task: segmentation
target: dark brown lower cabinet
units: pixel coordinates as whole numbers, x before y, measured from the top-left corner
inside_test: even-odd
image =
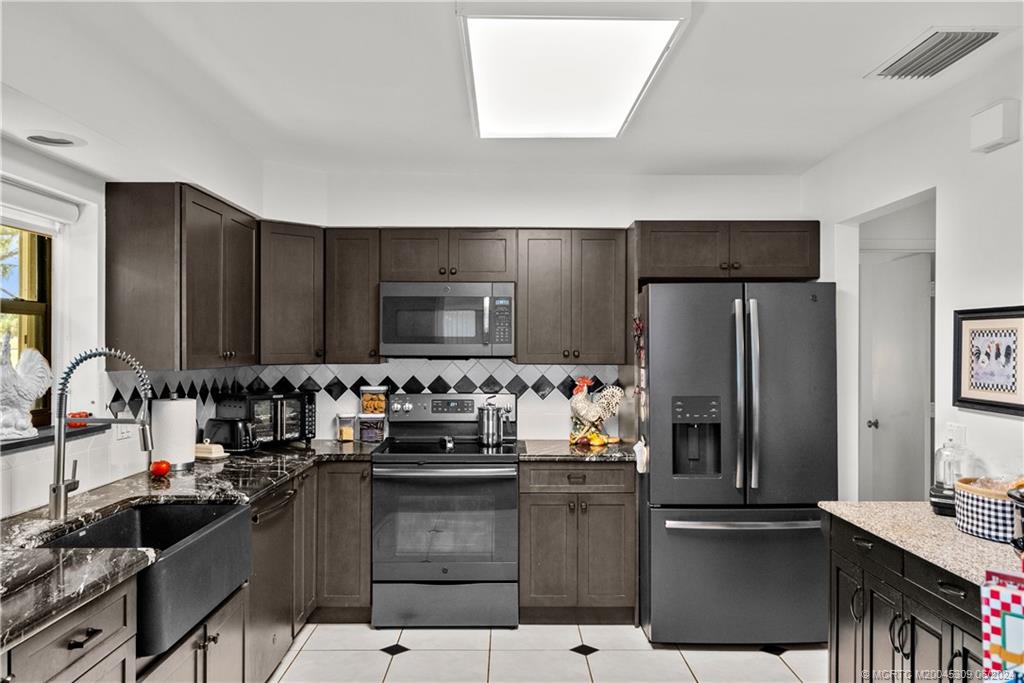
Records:
[[[829,632],[830,682],[841,683],[869,680],[969,680],[980,680],[982,667],[981,625],[976,612],[977,592],[962,604],[954,602],[960,594],[944,595],[920,576],[940,576],[937,586],[957,585],[957,579],[929,563],[923,573],[924,561],[878,538],[826,516],[830,535],[830,627]],[[969,595],[973,590],[967,585],[962,592]]]
[[[305,623],[315,607],[316,599],[316,581],[317,485],[318,477],[317,468],[313,467],[297,476],[293,540],[294,571],[292,596],[293,600],[293,623],[292,634],[294,638]]]
[[[318,475],[317,514],[317,612],[323,611],[327,620],[367,621],[369,617],[370,595],[370,532],[371,496],[370,462],[342,462],[321,464]]]
[[[204,654],[205,630],[201,624],[191,632],[170,651],[159,660],[155,667],[145,673],[142,679],[143,683],[202,683],[205,679],[205,659]]]
[[[136,680],[135,659],[135,639],[131,638],[105,657],[97,664],[83,675],[75,679],[75,683],[132,683]]]
[[[521,619],[526,623],[537,621],[606,620],[631,622],[636,589],[636,524],[635,499],[633,493],[522,493],[520,497],[520,591]]]

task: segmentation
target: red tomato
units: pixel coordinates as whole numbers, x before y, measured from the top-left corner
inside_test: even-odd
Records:
[[[151,474],[155,477],[165,477],[171,472],[171,464],[165,460],[159,460],[153,462],[150,467]]]

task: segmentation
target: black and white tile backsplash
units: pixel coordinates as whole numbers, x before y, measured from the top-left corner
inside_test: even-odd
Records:
[[[587,375],[596,379],[591,391],[618,381],[618,366],[519,365],[500,359],[435,360],[415,359],[391,359],[383,363],[368,365],[320,365],[262,366],[177,372],[151,372],[151,380],[157,397],[185,396],[197,399],[197,424],[202,425],[213,415],[217,398],[226,393],[272,391],[283,392],[301,389],[317,392],[318,438],[330,438],[334,433],[334,418],[340,412],[357,412],[359,387],[366,385],[386,385],[391,393],[513,393],[518,396],[519,432],[522,438],[561,438],[569,433],[569,400],[577,377]],[[136,415],[142,402],[131,372],[108,372],[115,390],[109,402],[125,400]]]

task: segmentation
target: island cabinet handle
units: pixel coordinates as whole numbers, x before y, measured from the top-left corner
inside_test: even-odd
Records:
[[[862,594],[863,590],[862,586],[857,586],[851,595],[850,599],[849,610],[851,615],[855,622],[859,623],[863,615],[858,613],[856,606],[858,596]]]
[[[900,651],[904,659],[909,660],[911,655],[911,647],[913,643],[913,630],[911,622],[909,619],[903,619],[897,632],[897,637]],[[907,627],[907,643],[904,642],[904,628]]]
[[[586,474],[582,473],[567,473],[567,479],[570,484],[585,484],[586,480]]]
[[[945,594],[957,597],[962,600],[967,598],[967,593],[964,589],[949,583],[940,580],[936,582],[939,590]]]
[[[852,542],[856,545],[866,550],[871,550],[873,547],[873,542],[863,537],[857,536],[852,537]]]
[[[80,639],[73,639],[68,642],[67,646],[67,650],[84,649],[88,643],[96,638],[103,633],[103,629],[93,628],[91,627],[86,629],[84,638]]]
[[[898,612],[894,613],[889,625],[888,630],[890,643],[894,651],[899,654],[903,654],[899,643],[896,638],[895,627],[897,620],[902,619],[902,615]]]
[[[941,673],[950,680],[954,680],[959,678],[965,665],[967,664],[965,652],[960,649],[956,649],[951,655],[946,665],[945,670]],[[955,661],[960,658],[962,662],[960,671],[954,671]]]

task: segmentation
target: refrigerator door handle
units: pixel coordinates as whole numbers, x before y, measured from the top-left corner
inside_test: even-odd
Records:
[[[760,423],[759,425],[760,401],[760,346],[758,300],[751,298],[749,302],[750,328],[751,342],[751,429],[752,433],[751,446],[751,462],[750,485],[751,489],[758,489],[759,483]]]
[[[821,529],[821,520],[762,521],[689,521],[665,520],[665,529],[670,530],[733,531],[768,530],[798,530]]]
[[[744,478],[746,442],[745,429],[746,420],[745,391],[745,377],[746,373],[745,362],[746,357],[744,327],[744,303],[742,299],[735,299],[734,304],[736,371],[737,412],[737,425],[736,464],[735,485],[737,489],[743,489],[744,483]]]

